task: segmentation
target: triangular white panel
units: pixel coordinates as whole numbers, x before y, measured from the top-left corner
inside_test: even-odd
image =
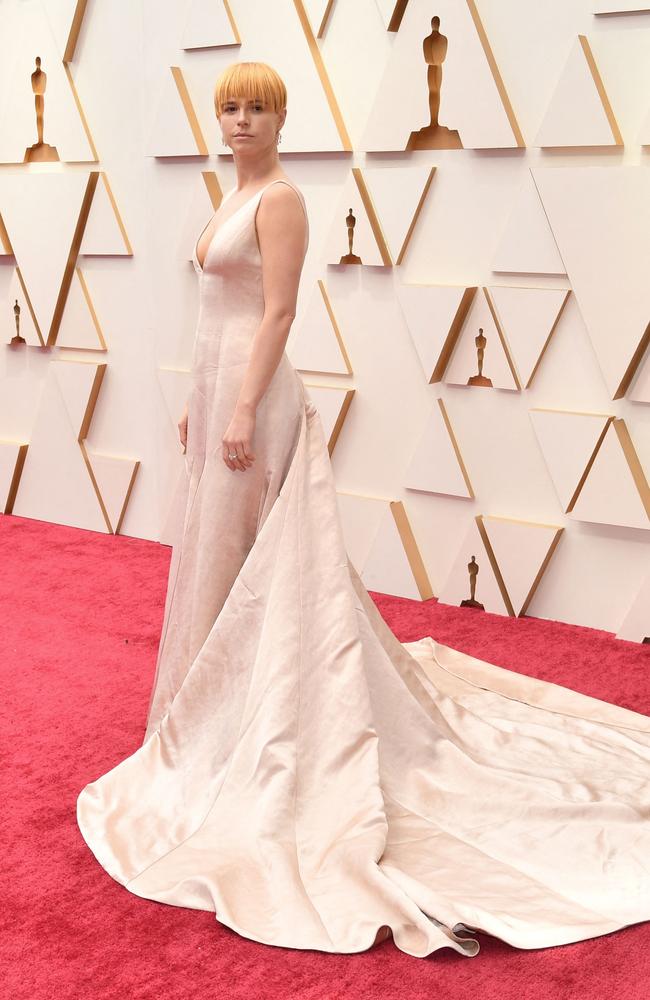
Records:
[[[560,533],[563,529],[559,526],[531,523],[492,516],[484,516],[482,520],[491,546],[515,614],[519,615],[527,604],[530,593],[536,582],[536,578],[546,560]]]
[[[99,177],[86,223],[80,249],[80,255],[127,256],[132,254],[131,248],[125,240],[125,235],[121,229],[107,185],[106,175],[102,170]]]
[[[638,528],[650,529],[650,510],[644,503],[612,423],[607,432],[573,510],[573,517],[579,520]]]
[[[557,410],[531,409],[529,415],[552,481],[563,511],[567,510],[606,427],[611,419],[607,414],[575,413]]]
[[[433,9],[430,0],[409,0],[398,32],[395,36],[391,52],[361,144],[365,151],[405,150],[411,133],[429,125],[430,119],[427,67],[423,52],[423,40],[432,34],[432,14],[440,17],[440,32],[447,41],[447,50],[442,65],[439,125],[458,132],[464,148],[516,148],[518,142],[478,30],[468,4],[457,0],[439,0]]]
[[[43,129],[43,142],[54,148],[60,162],[96,162],[96,156],[88,137],[62,59],[63,53],[59,48],[41,4],[33,2],[16,5],[14,16],[2,9],[2,34],[12,42],[4,48],[10,62],[4,74],[5,87],[0,110],[0,163],[23,163],[26,150],[38,141],[34,94],[31,83],[32,74],[38,70],[34,59],[37,55],[41,57],[40,71],[45,74]]]
[[[320,37],[324,32],[326,28],[332,8],[332,0],[302,0],[304,8],[313,32],[316,37]]]
[[[445,383],[467,386],[469,378],[478,374],[478,351],[475,340],[482,330],[487,342],[484,349],[482,375],[490,379],[494,388],[515,390],[519,388],[514,378],[510,364],[484,294],[475,297],[444,376]]]
[[[568,276],[605,380],[613,398],[624,394],[634,355],[642,341],[650,316],[650,225],[650,172],[642,167],[606,167],[592,165],[585,167],[534,168],[533,175],[567,269]]]
[[[539,360],[549,340],[560,313],[570,293],[565,289],[490,286],[488,292],[496,311],[499,322],[517,370],[522,387],[528,387]]]
[[[385,27],[388,31],[389,26],[398,6],[400,6],[400,0],[375,0],[381,17]]]
[[[337,204],[332,215],[333,221],[322,251],[322,257],[329,265],[338,265],[342,257],[350,254],[347,217],[351,209],[354,221],[352,227],[352,254],[361,258],[361,264],[383,266],[384,262],[354,174],[350,172],[337,198]]]
[[[71,430],[75,439],[79,437],[84,419],[86,415],[99,365],[94,362],[78,362],[55,360],[51,366],[51,371],[60,388],[62,399],[70,421]]]
[[[181,45],[183,49],[197,49],[237,44],[240,40],[236,33],[223,0],[190,0],[188,5],[187,16],[182,36]]]
[[[145,154],[152,157],[181,156],[195,156],[204,153],[204,137],[198,137],[193,130],[180,94],[172,68],[170,66],[164,73],[156,89],[157,102],[155,116],[148,136]]]
[[[67,347],[79,349],[96,350],[107,350],[90,300],[86,277],[80,275],[80,271],[76,267],[71,283],[56,341],[57,348]]]
[[[337,504],[342,526],[345,547],[352,563],[359,572],[369,555],[388,501],[381,499],[337,491]]]
[[[580,36],[575,39],[566,63],[535,139],[535,146],[546,147],[604,146],[618,144],[613,132],[591,71]]]
[[[492,270],[496,272],[565,275],[565,268],[536,186],[529,170],[523,173],[523,180],[516,195],[514,205],[492,261]]]
[[[344,388],[325,386],[321,386],[305,383],[307,394],[318,411],[323,427],[325,438],[331,447],[332,437],[336,430],[341,418],[341,412],[350,391]]]
[[[468,498],[474,495],[455,446],[443,401],[438,398],[434,403],[404,478],[404,488]]]
[[[379,218],[383,233],[393,260],[397,263],[405,251],[414,224],[435,172],[435,168],[427,166],[403,167],[364,168],[364,176]]]
[[[503,598],[475,520],[472,519],[466,536],[438,598],[441,603],[460,606],[461,602],[470,598],[470,576],[468,565],[473,556],[478,566],[476,582],[475,600],[483,605],[485,611],[505,615],[510,613]]]
[[[2,205],[2,214],[22,277],[43,336],[47,340],[64,276],[88,180],[87,174],[81,171],[69,171],[8,173],[0,176],[0,201]]]
[[[367,589],[383,593],[415,600],[422,599],[389,502],[387,502],[379,524],[378,529],[367,557],[361,568],[356,567]]]
[[[302,371],[351,375],[352,370],[348,363],[339,343],[327,306],[324,289],[320,280],[313,289],[287,352],[293,366]]]
[[[27,517],[103,532],[108,530],[80,446],[72,429],[69,415],[54,372],[59,363],[53,362],[41,396],[38,414],[31,432],[29,446],[13,513],[18,516]]]
[[[75,15],[84,0],[47,0],[42,5],[43,10],[47,17],[58,52],[62,59],[69,41]]]
[[[638,642],[650,637],[650,574],[648,574],[629,610],[625,616],[617,634],[617,638]]]
[[[117,530],[127,501],[134,477],[139,465],[136,460],[103,455],[86,449],[100,494],[113,532]]]
[[[465,286],[446,286],[407,284],[395,283],[395,291],[425,376],[428,382],[439,381],[444,371],[444,359],[446,352],[451,350],[455,335],[455,325],[462,302],[467,290]],[[436,368],[439,369],[435,380]]]

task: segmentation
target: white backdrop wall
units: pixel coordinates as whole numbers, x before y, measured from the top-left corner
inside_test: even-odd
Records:
[[[5,0],[1,3],[0,212],[11,242],[0,261],[3,342],[13,336],[16,267],[45,276],[50,236],[61,226],[60,212],[79,213],[73,194],[63,203],[43,181],[104,171],[133,251],[86,254],[79,258],[107,350],[32,344],[1,351],[0,439],[5,486],[13,466],[12,442],[29,443],[13,513],[107,531],[65,410],[71,406],[51,374],[59,362],[81,360],[107,365],[85,442],[95,453],[140,463],[120,529],[125,534],[164,541],[168,500],[182,463],[175,424],[184,400],[197,311],[197,276],[190,260],[192,244],[214,210],[202,173],[214,174],[224,192],[237,182],[212,109],[213,80],[230,61],[262,59],[275,66],[289,85],[288,115],[280,148],[283,167],[305,194],[310,214],[310,241],[288,353],[297,367],[307,369],[314,290],[323,281],[353,372],[304,371],[306,385],[355,389],[331,455],[350,550],[360,520],[378,526],[367,542],[366,584],[382,591],[419,596],[382,516],[391,501],[402,502],[433,593],[455,604],[462,595],[476,517],[514,519],[528,539],[540,523],[564,529],[527,608],[528,614],[619,631],[633,613],[632,639],[650,633],[650,526],[624,506],[631,486],[612,457],[606,523],[597,509],[603,490],[568,514],[560,501],[531,417],[531,409],[603,414],[624,421],[644,476],[650,479],[650,360],[642,359],[624,396],[613,399],[589,307],[591,293],[606,288],[605,306],[621,317],[620,339],[628,309],[648,310],[648,289],[634,277],[648,259],[647,185],[650,97],[650,13],[597,16],[594,0],[477,0],[476,7],[526,146],[404,150],[380,139],[427,124],[412,108],[406,79],[388,80],[401,34],[385,31],[390,4],[379,0],[335,0],[317,47],[352,149],[347,152],[298,16],[303,9],[316,26],[328,5],[287,0],[229,0],[241,44],[228,37],[233,23],[210,18],[223,5],[174,0],[88,1],[70,70],[98,156],[22,165],[24,147],[35,141],[33,124],[16,112],[16,87],[28,87],[36,50],[26,11],[45,20],[54,35],[75,14],[75,0]],[[401,297],[402,285],[498,290],[505,287],[572,290],[529,389],[479,389],[444,381],[429,383]],[[353,167],[365,177],[381,222],[398,206],[413,215],[426,174],[436,168],[399,266],[331,266],[346,249],[345,224]],[[444,487],[413,489],[413,455],[441,398],[472,486],[473,496],[445,493]],[[597,134],[603,110],[573,68],[580,34],[588,40],[624,143],[539,147],[539,131]],[[478,99],[469,67],[463,97],[454,99],[453,48],[459,37],[445,30],[466,2],[428,4],[427,16],[439,13],[450,45],[442,92],[468,127]],[[631,238],[626,215],[621,232],[600,230],[607,192],[632,190],[641,235]],[[543,273],[527,264],[541,217],[564,252],[567,273]],[[179,67],[208,148],[200,154],[170,68]],[[580,199],[582,168],[607,170],[590,203]],[[188,15],[206,27],[205,48],[185,48]],[[532,187],[546,198],[531,223],[521,209]],[[519,570],[533,581],[535,566],[523,540]],[[445,458],[433,448],[431,460],[442,484]],[[462,365],[462,334],[447,373]],[[358,199],[357,237],[363,237],[363,207]],[[64,140],[46,129],[46,139],[61,148]],[[480,580],[487,584],[490,567],[485,559]]]

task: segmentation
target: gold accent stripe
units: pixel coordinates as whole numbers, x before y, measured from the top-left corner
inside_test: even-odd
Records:
[[[637,453],[632,441],[625,421],[620,417],[613,420],[614,429],[617,435],[636,487],[648,517],[650,520],[650,487]]]
[[[361,198],[378,248],[384,265],[391,267],[393,263],[389,248],[383,233],[379,219],[375,211],[371,196],[362,173],[361,168],[353,167],[352,172]]]
[[[453,320],[433,372],[429,380],[429,385],[442,380],[454,349],[478,289],[478,285],[465,288]]]
[[[390,509],[416,584],[422,600],[427,600],[434,596],[430,581],[421,555],[414,536],[402,501],[390,501]]]
[[[328,451],[330,458],[332,454],[347,414],[351,402],[356,390],[354,389],[346,389],[344,397],[336,420],[328,441]],[[339,388],[337,387],[326,387],[322,386],[318,388]]]
[[[294,0],[294,5],[322,85],[343,146],[343,150],[351,152],[353,147],[348,133],[325,67],[320,50],[313,33],[309,19],[305,10],[303,0]]]
[[[573,509],[586,480],[590,472],[608,429],[613,420],[613,416],[608,416],[590,457],[579,481],[566,509],[566,513],[570,513]]]
[[[450,439],[455,452],[458,463],[465,482],[466,486],[471,498],[475,500],[475,495],[454,433],[444,402],[441,397],[437,399],[438,404]]]
[[[351,376],[354,373],[335,317],[327,291],[322,280],[318,279],[317,283],[321,293],[329,318],[348,372]]]
[[[627,392],[638,367],[639,366],[647,348],[650,344],[650,322],[649,322],[634,352],[617,390],[613,398],[616,399],[623,397]]]
[[[20,444],[14,470],[8,492],[4,512],[7,515],[12,513],[28,449],[28,444]]]
[[[513,379],[518,390],[522,390],[522,387],[516,367],[510,353],[508,345],[498,318],[497,312],[488,288],[484,287],[483,291],[496,329],[511,372]]]
[[[96,187],[99,179],[99,171],[91,171],[88,176],[87,183],[64,271],[47,339],[46,346],[50,347],[55,345],[63,314],[76,268],[82,241]]]
[[[509,615],[516,617],[514,609],[506,587],[505,582],[497,562],[495,554],[490,542],[483,520],[483,515],[478,514],[475,518],[476,524],[498,586],[503,600]]]
[[[550,330],[537,360],[533,368],[529,378],[525,386],[526,389],[530,388],[541,362],[543,358],[563,312],[571,294],[571,289],[568,289],[562,301],[554,322]]]
[[[541,579],[545,572],[552,556],[557,546],[564,531],[564,526],[556,527],[556,533],[552,540],[546,555],[535,577],[528,593],[519,612],[519,616],[523,616],[527,611]]]
[[[73,60],[81,28],[87,5],[87,0],[77,0],[76,5],[72,19],[69,34],[63,56],[63,62],[67,63]]]
[[[413,231],[417,222],[425,199],[436,171],[437,167],[433,166],[430,171],[424,186],[409,227],[396,260],[396,265],[400,265],[403,260]]]
[[[197,149],[198,155],[208,155],[209,151],[200,126],[181,68],[177,66],[171,66],[171,71],[192,132]]]
[[[525,148],[526,145],[494,56],[474,0],[467,0],[468,7],[481,43],[490,69],[518,147]]]
[[[594,58],[588,39],[585,35],[579,34],[578,36],[581,46],[595,85],[616,144],[617,145],[624,145],[623,139],[601,77]]]

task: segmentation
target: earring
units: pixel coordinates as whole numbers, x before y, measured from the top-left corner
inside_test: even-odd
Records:
[[[227,146],[228,146],[224,139],[223,132],[222,134],[222,145]]]
[[[279,131],[276,135],[276,142],[278,145],[281,141],[281,135]]]

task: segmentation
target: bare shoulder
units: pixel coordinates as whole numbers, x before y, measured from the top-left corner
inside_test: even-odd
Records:
[[[260,200],[260,213],[272,217],[300,217],[305,215],[304,202],[304,195],[292,181],[278,178],[276,182],[272,182],[265,190]]]

